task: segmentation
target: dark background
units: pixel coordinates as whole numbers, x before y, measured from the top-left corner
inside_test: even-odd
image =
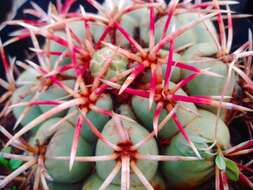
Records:
[[[233,20],[234,30],[234,34],[233,49],[237,48],[245,42],[247,41],[248,37],[248,27],[253,31],[253,17],[245,19],[237,19]],[[234,121],[230,128],[231,136],[233,136],[233,144],[237,144],[243,141],[248,140],[248,135],[247,137],[248,132],[246,127],[241,127],[244,123],[244,119],[241,119]],[[15,43],[7,47],[6,49],[8,53],[11,57],[15,57],[19,60],[24,59],[28,47],[32,45],[28,38],[27,40],[23,40]],[[253,14],[253,0],[238,0],[240,4],[232,6],[232,10],[233,10],[239,13],[248,14]],[[17,15],[14,19],[27,18],[27,15],[24,15],[23,12],[24,9],[31,6],[29,2],[33,1],[45,10],[47,10],[48,4],[50,0],[27,0],[27,2],[18,10]],[[5,20],[5,16],[7,12],[11,9],[12,4],[19,0],[0,0],[0,23]],[[3,42],[9,39],[9,34],[19,28],[18,27],[12,26],[8,26],[0,31],[0,37]],[[77,8],[79,3],[83,5],[87,11],[97,11],[87,3],[86,0],[78,0],[73,8],[73,9]],[[0,60],[0,78],[5,78],[4,71],[1,62],[1,58]],[[239,187],[233,189],[238,190],[246,189],[245,187]],[[0,97],[3,89],[0,88]],[[210,188],[210,182],[206,185]],[[101,2],[104,0],[99,0],[97,1]],[[8,123],[10,122],[7,117]],[[54,0],[51,0],[51,2],[54,2]],[[169,2],[169,0],[166,1]],[[237,127],[240,126],[240,128]]]
[[[248,28],[251,28],[253,32],[253,17],[246,19],[236,19],[233,21],[234,27],[234,34],[233,49],[238,48],[243,42],[247,41],[248,35]],[[27,47],[29,47],[31,42],[27,39],[28,40],[23,40],[15,43],[5,48],[9,55],[13,57],[13,56],[20,60],[24,59],[27,52]],[[19,8],[15,19],[24,18],[29,18],[28,16],[23,14],[23,10],[28,7],[31,7],[30,2],[33,1],[45,10],[47,10],[48,4],[50,0],[28,0]],[[236,11],[240,13],[249,14],[253,14],[253,0],[239,0],[240,4],[232,6],[232,10]],[[4,21],[6,13],[10,11],[11,7],[16,0],[0,0],[0,22]],[[3,42],[9,39],[10,32],[14,31],[19,27],[13,26],[8,26],[0,31],[0,37]],[[78,0],[75,4],[72,9],[78,8],[78,4],[82,4],[87,11],[93,11],[91,12],[97,11],[88,4],[86,0]],[[4,71],[0,60],[0,76],[4,78]],[[99,2],[103,2],[103,0],[98,0]],[[168,3],[171,0],[167,0]],[[53,0],[50,1],[53,2],[55,1]]]

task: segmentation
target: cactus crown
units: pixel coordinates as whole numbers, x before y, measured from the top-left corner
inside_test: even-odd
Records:
[[[0,85],[7,90],[0,99],[4,106],[0,114],[0,119],[5,119],[11,112],[17,119],[12,127],[16,132],[11,134],[5,126],[0,126],[0,131],[6,138],[5,147],[12,146],[13,150],[8,152],[4,148],[0,154],[0,159],[19,160],[23,162],[19,167],[0,178],[0,188],[4,188],[11,184],[20,176],[27,178],[19,187],[24,188],[30,185],[27,181],[33,181],[33,189],[56,189],[64,187],[71,189],[75,188],[88,190],[103,189],[177,189],[196,188],[215,176],[215,189],[229,189],[228,181],[238,181],[252,188],[252,183],[243,171],[253,172],[250,168],[251,163],[237,163],[234,157],[252,153],[252,139],[235,146],[231,145],[228,124],[232,114],[253,111],[249,107],[231,101],[234,95],[238,84],[243,83],[249,97],[253,87],[251,78],[252,34],[249,30],[249,40],[232,53],[233,29],[233,17],[245,17],[231,13],[230,6],[237,2],[213,0],[205,2],[186,0],[182,1],[172,0],[167,4],[162,0],[151,0],[147,2],[140,0],[106,0],[102,5],[94,0],[86,1],[98,10],[98,14],[88,13],[81,5],[77,11],[69,11],[76,0],[57,1],[56,5],[50,3],[47,13],[34,3],[24,12],[37,18],[32,20],[10,20],[8,24],[23,27],[14,33],[12,38],[0,45],[0,53],[7,80],[0,79]],[[6,56],[5,47],[25,38],[31,38],[33,46],[29,48],[35,57],[18,62]],[[38,37],[46,39],[44,45],[39,42]],[[22,74],[16,75],[16,70]]]

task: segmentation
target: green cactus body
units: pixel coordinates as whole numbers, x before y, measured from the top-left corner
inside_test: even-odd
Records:
[[[56,84],[54,84],[50,86],[49,85],[48,89],[40,94],[38,99],[42,101],[43,100],[48,101],[53,100],[65,100],[68,95],[68,93],[63,89]],[[39,106],[42,111],[42,112],[46,112],[54,107],[55,106],[49,105],[39,105]],[[62,83],[71,88],[73,88],[75,81],[71,80],[65,80],[67,81],[62,81]],[[63,111],[59,113],[55,116],[64,116],[66,113],[66,111]]]
[[[45,144],[53,135],[56,131],[57,130],[51,130],[51,127],[61,120],[63,118],[57,117],[53,117],[44,122],[40,125],[39,126],[37,131],[35,135],[31,138],[30,142],[35,145],[35,144],[39,143],[41,145]],[[58,129],[57,127],[56,129]]]
[[[153,186],[155,190],[166,190],[166,185],[164,180],[160,173],[157,173],[150,181],[151,185]],[[136,190],[143,190],[147,189],[143,187],[139,187],[139,189],[137,188]]]
[[[14,104],[22,102],[30,102],[33,97],[32,93],[28,93],[30,90],[31,86],[29,85],[25,86],[22,86],[16,89],[12,96],[11,100],[12,104]],[[42,112],[39,107],[40,106],[34,105],[32,107],[31,105],[29,112],[27,112],[26,116],[22,119],[21,123],[24,127],[26,125],[36,118],[42,114]],[[19,118],[24,110],[25,110],[26,106],[17,106],[19,107],[15,107],[12,109],[13,113],[16,118]]]
[[[209,179],[213,175],[214,167],[214,152],[207,148],[214,142],[215,130],[215,126],[216,116],[209,112],[203,110],[199,110],[200,116],[195,119],[187,126],[186,130],[190,138],[195,145],[198,149],[203,159],[198,161],[187,161],[163,162],[161,168],[164,175],[170,187],[174,189],[191,189],[203,183]],[[171,144],[164,149],[164,154],[169,155],[192,156],[196,156],[186,141],[181,133],[172,139]],[[226,148],[230,146],[229,141],[230,140],[228,128],[220,118],[218,124],[217,143],[222,147]]]
[[[74,21],[76,22],[71,22],[68,24],[70,29],[72,30],[72,31],[79,39],[81,41],[85,38],[86,30],[85,25],[83,21]],[[78,42],[74,41],[75,44],[78,44],[76,43]]]
[[[150,10],[146,8],[143,8],[130,14],[135,19],[140,21],[138,25],[138,27],[140,35],[140,39],[144,46],[144,47],[148,47],[149,39],[149,35],[150,19]],[[157,25],[154,27],[157,28]]]
[[[253,92],[253,67],[250,63],[253,59],[253,34],[249,29],[247,39],[240,47],[234,47],[235,25],[233,18],[242,18],[246,15],[235,14],[233,7],[237,0],[86,0],[81,5],[79,0],[49,0],[48,7],[41,7],[33,2],[24,13],[30,17],[10,20],[4,23],[18,29],[10,33],[9,38],[0,43],[0,60],[2,64],[4,77],[0,77],[0,139],[0,148],[0,185],[0,189],[45,189],[56,190],[96,190],[100,189],[113,190],[168,190],[227,189],[232,188],[245,189],[243,185],[252,186],[248,160],[252,157],[253,138],[232,146],[230,142],[239,142],[247,131],[241,130],[239,136],[233,132],[230,140],[229,129],[226,124],[232,127],[243,124],[247,127],[251,119]],[[6,51],[15,43],[20,44],[24,39],[30,42],[27,47],[12,58]],[[23,52],[28,55],[18,55]]]
[[[80,41],[83,41],[86,31],[83,21],[76,21],[72,22],[69,22],[68,24],[69,28],[74,35],[79,38]],[[64,53],[62,52],[68,51],[68,47],[60,44],[59,43],[52,40],[50,42],[50,51],[55,52],[59,52]],[[61,39],[67,40],[67,36],[65,31],[63,30],[58,30],[53,33],[53,34],[58,37],[63,38]],[[59,56],[53,55],[51,55],[50,58],[50,64],[53,66],[59,58]],[[60,62],[60,65],[65,65],[71,63],[71,59],[66,57]],[[76,45],[80,46],[76,40],[73,40],[72,43]]]
[[[218,50],[216,46],[211,44],[205,43],[199,43],[197,44],[192,46],[187,49],[183,54],[183,59],[188,60],[192,60],[193,58],[198,59],[196,58],[207,57],[211,57],[217,54],[218,52]]]
[[[213,162],[214,164],[213,158],[204,151],[200,151],[201,156],[206,160],[196,161],[186,161],[164,162],[161,167],[167,182],[170,187],[174,189],[184,189],[186,188],[191,189],[201,184],[207,180],[211,176],[213,172]],[[173,139],[169,147],[165,150],[164,154],[174,156],[172,155],[189,156],[195,156],[194,152],[190,148],[184,138],[180,133]],[[188,135],[192,141],[198,149],[207,149],[208,147],[207,143],[203,138],[198,138],[189,132]]]
[[[228,74],[228,65],[217,59],[206,56],[211,56],[217,53],[217,49],[205,43],[201,43],[191,47],[187,50],[185,52],[183,56],[187,64],[191,65],[203,70],[209,68],[209,71],[213,72],[222,76],[222,77],[209,76],[205,75],[201,75],[189,82],[186,87],[187,91],[190,95],[205,96],[219,96],[221,95],[226,82],[226,78]],[[228,87],[225,96],[231,96],[235,86],[236,82],[236,77],[234,73],[233,73]],[[209,111],[216,112],[216,108],[209,106],[203,105],[199,105],[202,107],[209,110]],[[186,70],[182,70],[182,74],[184,78],[193,73]],[[191,61],[187,63],[187,60]]]
[[[62,156],[69,156],[70,154],[73,138],[74,130],[73,126],[69,123],[65,122],[56,132],[51,139],[48,145],[46,152],[46,156],[45,165],[49,174],[54,180],[55,182],[64,183],[75,183],[80,181],[84,179],[88,175],[91,170],[91,163],[75,162],[70,172],[69,169],[69,161],[51,159],[51,157]],[[93,152],[93,147],[80,137],[76,156],[91,156]]]
[[[40,76],[38,72],[31,68],[28,69],[23,71],[19,76],[16,82],[18,85],[22,83],[26,82],[30,83],[35,84],[39,82],[36,78]]]
[[[172,72],[171,76],[170,81],[175,83],[179,82],[181,75],[181,69],[179,67],[173,66],[172,67]],[[174,53],[173,56],[173,61],[178,62],[182,62],[183,60],[181,55],[177,53]],[[163,78],[165,78],[166,68],[167,70],[167,64],[162,64],[162,68]],[[161,50],[160,53],[162,57],[167,57],[168,55],[168,51],[164,50]]]
[[[135,113],[137,117],[149,131],[153,131],[153,119],[156,107],[156,103],[154,102],[151,108],[151,110],[149,110],[149,100],[146,98],[139,97],[137,96],[133,96],[132,101],[132,106]],[[176,109],[176,113],[182,125],[185,126],[188,124],[196,117],[197,109],[195,105],[191,103],[179,102],[176,103],[179,105],[177,111]],[[179,130],[173,120],[172,119],[168,121],[168,122],[162,129],[158,134],[159,137],[163,139],[171,138],[179,132]],[[164,109],[162,109],[160,116],[159,121],[162,121],[169,113]],[[178,95],[186,95],[186,93],[181,89],[180,89],[175,93]],[[170,87],[174,88],[175,84],[171,82]]]
[[[110,60],[111,58],[111,64],[104,78],[104,79],[108,80],[126,70],[127,68],[128,63],[128,59],[120,54],[109,48],[105,47],[101,49],[96,51],[93,56],[90,65],[90,69],[93,77],[94,77],[98,76],[100,71],[101,71],[101,68],[103,68],[107,62],[107,60]]]
[[[187,127],[188,129],[194,133],[199,135],[213,142],[215,141],[215,126],[217,118],[216,114],[213,113],[202,109],[198,110],[199,114]],[[220,147],[221,148],[226,149],[230,147],[230,136],[228,128],[224,122],[219,118],[217,124],[217,135],[216,140]]]
[[[60,44],[59,43],[52,40],[51,39],[49,48],[51,52],[62,52],[62,53],[66,51],[67,51],[67,47]],[[60,38],[65,39],[67,38],[65,33],[63,32],[65,31],[55,31],[54,34],[55,36]],[[55,55],[51,55],[50,58],[50,65],[53,66],[54,66],[57,61],[59,58],[59,56]],[[71,61],[71,59],[69,58],[64,58],[60,63],[60,65],[65,65],[70,63]]]
[[[132,109],[130,105],[126,104],[122,104],[118,109],[118,113],[121,115],[127,116],[128,117],[134,120],[136,120],[136,118],[135,114],[134,114]]]
[[[74,183],[70,184],[64,183],[48,182],[48,184],[49,190],[81,190],[82,188],[82,183]]]
[[[134,36],[137,25],[137,20],[136,20],[128,14],[123,14],[117,21],[120,25],[130,36]],[[93,35],[94,33],[94,38],[96,42],[99,40],[105,30],[107,26],[107,25],[102,24],[96,24],[98,25],[93,25],[98,27],[91,27]],[[130,45],[129,44],[129,42],[124,36],[118,29],[115,29],[115,35],[116,33],[115,40],[116,38],[116,43],[122,47]],[[110,2],[108,1],[104,1],[103,6],[106,9],[112,11],[110,12],[114,12],[115,11],[111,8],[120,9],[117,7],[118,3],[113,4],[117,6],[115,7],[110,7]],[[123,7],[128,6],[131,4],[131,1],[124,1],[123,3]],[[106,38],[106,40],[110,40],[109,35],[107,35]]]
[[[133,37],[135,32],[135,30],[137,27],[136,19],[135,21],[131,16],[125,15],[123,16],[122,16],[118,22],[123,29],[131,36]],[[93,35],[93,36],[96,42],[99,40],[105,30],[107,26],[108,25],[98,24],[99,23],[95,24],[95,23],[91,26],[94,26],[91,28]],[[123,47],[129,46],[129,42],[121,32],[117,29],[114,30],[116,30],[115,35],[116,43]],[[108,34],[105,39],[108,41],[110,40],[110,36]]]
[[[218,39],[217,38],[216,31],[214,25],[210,20],[207,20],[203,23],[201,23],[183,33],[183,34],[179,35],[175,41],[175,48],[183,47],[184,46],[188,44],[192,44],[203,43],[203,42],[215,45],[215,41],[214,38]],[[205,16],[204,14],[195,12],[186,12],[185,10],[181,10],[181,11],[174,16],[173,16],[171,20],[171,24],[170,24],[166,34],[170,34],[172,31],[172,26],[175,25],[175,30],[176,30],[200,18]],[[164,27],[167,20],[167,16],[163,16],[158,19],[157,20],[155,24],[156,31],[155,32],[155,37],[157,43],[161,39]],[[144,24],[140,26],[140,31],[143,41],[147,44],[149,41],[149,21]],[[144,19],[149,18],[149,11],[148,9],[142,11],[142,15]],[[143,13],[146,12],[146,14]],[[165,46],[168,47],[170,46]]]
[[[175,43],[175,48],[178,48],[188,44],[195,44],[197,41],[196,37],[193,30],[188,30],[176,38]],[[157,28],[155,37],[157,42],[161,39],[163,30],[164,27],[167,19],[167,17],[166,16],[158,19],[155,25],[156,29]],[[176,30],[183,26],[187,24],[185,20],[180,17],[180,15],[179,15],[175,17],[172,17],[171,24],[168,29],[167,33],[166,33],[167,35],[172,32],[172,26],[175,25],[175,30]]]
[[[187,84],[187,91],[188,91],[190,95],[199,95],[208,96],[206,95],[213,96],[217,96],[222,94],[222,91],[225,84],[225,77],[227,75],[228,67],[217,59],[215,62],[209,63],[204,63],[204,62],[192,64],[190,64],[196,66],[199,68],[203,69],[207,68],[211,68],[211,71],[221,75],[224,76],[224,78],[218,78],[211,76],[202,75],[191,81]],[[232,93],[232,85],[226,95],[231,95]],[[187,72],[187,73],[186,77],[190,75],[191,72]]]
[[[133,37],[134,37],[135,30],[137,27],[137,21],[132,18],[131,16],[125,15],[121,17],[120,23],[122,28],[124,28],[124,29],[127,33]],[[117,31],[116,34],[116,41],[118,45],[119,43],[119,46],[124,46],[129,45],[129,42],[124,36],[121,32]]]
[[[176,83],[180,80],[181,76],[181,69],[179,67],[173,66],[172,65],[172,69],[171,80],[172,82]],[[140,81],[144,83],[146,83],[150,81],[151,79],[151,73],[150,69],[146,71],[141,75],[140,76]],[[183,62],[183,60],[180,54],[174,53],[173,56],[173,60],[176,62]],[[166,58],[168,55],[168,51],[167,51],[163,49],[163,50],[160,51],[160,55],[162,58]],[[164,79],[166,71],[167,67],[167,64],[162,64],[162,75]]]
[[[129,136],[130,141],[132,144],[136,144],[149,134],[148,131],[136,122],[124,119],[123,118],[121,123],[126,130]],[[158,162],[156,161],[137,160],[136,163],[139,169],[143,172],[145,176],[148,180],[152,179],[155,175],[158,167]],[[102,134],[114,144],[124,143],[118,134],[113,120],[110,120],[105,126],[102,132]],[[108,161],[106,162],[96,162],[96,169],[97,173],[103,180],[107,177],[114,167],[116,163],[115,161]],[[158,148],[155,139],[151,139],[147,143],[137,150],[141,154],[145,154],[143,155],[149,154],[158,155]],[[96,151],[96,155],[109,155],[115,152],[101,141],[99,140],[97,144]],[[137,176],[133,173],[131,176],[131,183],[134,185],[140,185],[141,183]],[[112,184],[120,184],[120,173],[113,180]]]
[[[95,42],[98,42],[100,38],[105,30],[106,26],[105,24],[101,23],[93,22],[95,23],[91,23],[90,26],[90,28],[93,38]],[[109,35],[106,36],[104,41],[110,41]]]
[[[83,187],[82,190],[98,190],[101,186],[103,183],[103,181],[98,175],[94,174],[85,182]],[[154,178],[150,180],[151,185],[155,188],[153,189],[161,190],[166,190],[164,181],[162,178],[158,173]],[[141,185],[130,185],[130,189],[133,190],[146,190],[146,188]],[[112,184],[110,184],[108,188],[107,186],[107,190],[118,190],[121,188],[120,185]]]
[[[94,174],[89,178],[88,178],[84,184],[83,188],[81,189],[84,190],[98,190],[103,183],[103,181],[98,175]],[[108,188],[107,186],[107,190],[119,190],[120,188],[120,186],[114,184],[110,184]]]
[[[176,40],[175,41],[175,48],[178,48],[188,44],[195,44],[197,40],[196,41],[196,36],[195,36],[193,31],[191,30],[187,30],[187,31],[182,34],[183,35],[178,36]],[[162,36],[163,29],[167,20],[167,17],[165,16],[163,17],[161,17],[156,21],[155,26],[156,29],[155,34],[155,39],[158,43]],[[149,22],[146,22],[144,26],[140,26],[140,32],[142,40],[147,44],[149,43]],[[176,17],[173,16],[171,20],[171,24],[172,23],[169,27],[166,34],[168,35],[168,34],[172,32],[172,28],[171,26],[175,25],[175,29],[177,29],[186,24]],[[147,17],[145,17],[145,14],[142,15],[146,18],[149,18],[149,12],[150,11],[146,10],[147,13],[146,14]],[[169,47],[168,45],[165,47]]]
[[[141,9],[136,10],[128,14],[130,16],[135,20],[138,21],[138,25],[137,27],[138,27],[140,31],[140,37],[143,37],[143,35],[147,36],[146,35],[148,34],[144,34],[144,30],[144,28],[150,27],[149,26],[149,16],[150,12],[149,9],[145,8],[141,8]],[[145,39],[144,41],[146,41]]]
[[[109,117],[98,113],[93,111],[91,111],[87,113],[87,117],[89,118],[99,131],[102,131],[104,126],[106,123],[110,118]],[[96,106],[103,109],[110,111],[111,111],[113,107],[112,102],[111,96],[106,94],[101,94],[96,103]],[[90,130],[89,126],[85,123],[84,123],[81,129],[81,136],[87,141],[91,143],[94,143],[97,139],[97,138],[94,133]],[[77,123],[78,115],[80,114],[78,110],[75,108],[71,108],[68,113],[74,112],[76,113],[75,116],[72,117],[68,119],[73,125],[76,125]]]
[[[24,85],[16,89],[12,97],[12,102],[13,104],[23,102],[27,102],[31,101],[36,92],[32,91],[32,87],[36,87],[36,85],[40,85],[40,81],[36,78],[40,76],[31,69],[29,69],[22,73],[18,79],[17,83],[27,82],[31,82],[32,83],[28,85]],[[65,99],[68,94],[67,92],[57,85],[55,84],[54,84],[50,86],[49,85],[48,89],[40,93],[39,94],[38,98],[34,99],[34,101],[50,101]],[[22,125],[26,125],[34,119],[41,115],[42,113],[47,111],[54,107],[55,106],[49,105],[32,105],[29,112],[28,113],[21,122]],[[22,107],[17,107],[13,108],[13,112],[16,118],[20,116],[22,112],[25,108],[24,106],[20,106]],[[74,80],[67,80],[62,82],[64,83],[64,84],[72,88],[74,85]],[[66,110],[55,115],[58,116],[62,116],[66,114]],[[67,74],[73,75],[73,70],[71,70],[64,72]]]
[[[190,30],[188,31],[192,31],[194,35],[196,38],[196,43],[207,43],[210,45],[215,45],[214,37],[215,38],[217,39],[217,33],[215,28],[213,22],[209,20],[205,20],[204,22],[197,25]],[[181,26],[188,24],[205,16],[204,14],[196,12],[187,12],[184,10],[181,14],[180,12],[176,18],[178,22],[179,22]]]

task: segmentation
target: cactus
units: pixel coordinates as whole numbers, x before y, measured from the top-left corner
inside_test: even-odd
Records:
[[[92,57],[90,64],[90,70],[92,74],[93,77],[96,77],[99,73],[100,72],[102,67],[106,67],[106,64],[108,61],[109,60],[109,68],[105,76],[103,77],[108,80],[109,80],[118,74],[126,70],[127,68],[128,61],[127,58],[119,54],[118,55],[113,51],[109,48],[103,48],[97,51],[96,51]],[[111,59],[113,60],[110,61],[110,58]]]
[[[188,162],[186,161],[179,161],[175,163],[171,162],[163,162],[162,169],[164,174],[174,174],[172,175],[166,175],[167,180],[170,181],[171,188],[176,189],[190,188],[195,187],[200,184],[206,181],[210,176],[214,170],[214,164],[215,148],[208,150],[209,144],[213,144],[216,138],[217,144],[220,148],[225,149],[230,147],[230,138],[228,128],[220,118],[218,122],[217,132],[215,131],[215,126],[212,124],[215,123],[216,117],[215,115],[211,113],[204,110],[199,110],[200,116],[196,117],[187,127],[187,131],[194,143],[201,152],[200,152],[204,160]],[[188,146],[182,135],[179,134],[173,138],[171,144],[164,149],[164,154],[169,155],[174,155],[191,156],[195,154]],[[190,175],[191,171],[195,173],[195,175]],[[215,138],[215,132],[218,135]]]
[[[94,175],[87,179],[88,180],[84,183],[83,190],[88,190],[99,189],[99,187],[103,184],[103,180],[98,176],[95,173]],[[165,184],[161,176],[157,174],[151,181],[152,186],[156,189],[165,190]],[[130,188],[134,190],[145,190],[146,188],[141,185],[131,185],[131,187]],[[115,190],[120,189],[120,187],[119,185],[111,184],[108,188],[108,190]]]
[[[82,183],[69,184],[59,183],[53,182],[49,182],[48,185],[49,189],[52,190],[50,189],[55,190],[62,190],[60,189],[65,190],[72,190],[70,189],[75,190],[80,190],[82,187]]]
[[[135,150],[136,151],[127,150],[128,148],[127,146],[131,147],[134,144],[138,142],[143,138],[149,134],[142,126],[138,125],[138,123],[126,120],[121,120],[122,124],[122,128],[126,131],[125,139],[118,134],[115,127],[116,123],[111,119],[105,126],[102,132],[102,134],[114,144],[116,144],[121,147],[125,147],[125,151],[124,149],[117,154],[122,158],[122,162],[125,157],[131,160],[131,157],[133,157],[136,155],[130,155],[139,153],[144,154],[158,154],[158,148],[154,139],[152,139],[146,144],[139,149]],[[154,176],[157,170],[158,164],[156,161],[139,161],[135,164],[143,171],[145,171],[145,177],[149,180]],[[104,179],[108,176],[109,172],[115,167],[116,162],[107,162],[103,163],[99,162],[96,165],[96,170],[99,176]],[[113,153],[113,149],[108,148],[102,141],[98,141],[96,148],[96,155],[108,155]],[[134,185],[140,185],[141,183],[137,176],[131,175],[131,183]],[[115,184],[120,184],[120,176],[116,176],[112,183]],[[116,133],[112,132],[115,131]]]
[[[106,0],[101,4],[93,0],[86,1],[97,9],[97,13],[87,13],[82,5],[75,11],[71,9],[76,1],[68,0],[64,2],[59,0],[55,5],[51,3],[46,13],[35,4],[25,12],[38,19],[9,21],[8,24],[23,27],[13,34],[12,38],[0,45],[0,54],[6,75],[6,80],[0,78],[0,85],[7,90],[0,99],[4,106],[0,114],[0,119],[6,119],[9,113],[13,113],[15,120],[12,133],[7,130],[7,126],[0,126],[0,131],[7,140],[3,146],[13,148],[9,153],[1,149],[0,160],[21,160],[23,164],[13,171],[7,171],[8,175],[0,173],[0,188],[10,188],[19,175],[23,180],[19,188],[38,189],[58,189],[109,190],[120,189],[124,190],[181,189],[198,189],[205,183],[214,183],[216,190],[229,189],[229,182],[234,181],[244,184],[253,190],[253,184],[247,172],[252,173],[251,163],[238,162],[238,155],[242,159],[252,152],[252,139],[232,146],[229,121],[234,118],[233,114],[252,112],[251,106],[234,101],[238,86],[243,83],[242,87],[248,90],[243,94],[251,99],[253,86],[251,78],[252,34],[249,30],[249,41],[232,53],[233,27],[233,15],[230,7],[235,1],[184,1],[172,0],[168,5],[162,0],[152,0],[148,2],[139,0]],[[5,51],[6,46],[24,38],[30,38],[33,46],[28,49],[35,55],[34,59],[16,61],[8,57]],[[43,43],[39,42],[38,37],[45,39]],[[235,15],[240,18],[245,15]]]
[[[85,177],[89,173],[91,168],[91,164],[85,163],[80,163],[76,162],[71,171],[69,171],[69,166],[68,161],[56,160],[52,159],[53,157],[60,156],[65,156],[70,154],[71,148],[71,143],[73,139],[73,135],[74,131],[72,125],[67,121],[61,124],[59,128],[55,130],[51,130],[52,126],[57,122],[61,121],[61,118],[51,118],[45,122],[41,124],[41,125],[38,131],[31,141],[35,144],[38,143],[41,145],[47,144],[45,155],[46,158],[45,163],[45,167],[47,168],[48,174],[52,177],[54,182],[63,183],[74,183],[82,181]],[[85,141],[86,140],[80,139],[80,145],[77,151],[77,155],[88,155],[86,156],[92,155],[93,150],[93,146]],[[82,175],[79,174],[82,173]]]
[[[95,112],[93,111],[89,111],[91,112],[87,113],[87,117],[91,120],[96,127],[101,132],[104,127],[104,126],[109,119],[109,116],[99,115]],[[100,98],[97,100],[96,105],[97,106],[108,110],[112,110],[112,101],[110,96],[105,94],[102,94]],[[96,141],[97,137],[90,129],[87,125],[86,123],[82,128],[81,131],[81,136],[86,140],[91,143]],[[77,123],[78,119],[78,114],[79,112],[77,108],[72,108],[69,110],[69,114],[70,113],[74,112],[75,114],[76,115],[68,119],[74,126]]]
[[[148,99],[146,99],[142,97],[134,96],[132,99],[132,107],[140,121],[144,123],[144,127],[145,126],[150,130],[154,129],[153,128],[153,117],[155,113],[157,105],[154,103],[151,109],[149,111],[148,106],[149,104]],[[195,118],[198,111],[194,104],[191,103],[179,102],[175,105],[179,107],[176,111],[176,113],[182,125],[185,126],[188,124]],[[157,135],[161,138],[164,139],[173,137],[179,130],[178,129],[176,123],[171,120],[163,127],[165,128],[161,129],[159,134]],[[167,116],[170,111],[170,110],[163,109],[162,111],[161,109],[160,119],[161,121]],[[186,95],[186,93],[181,89],[179,89],[176,93],[176,94],[181,95]],[[175,85],[176,84],[170,83],[170,86],[174,87]]]

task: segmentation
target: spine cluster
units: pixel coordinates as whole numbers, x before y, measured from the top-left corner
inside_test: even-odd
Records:
[[[18,189],[39,189],[128,190],[202,189],[204,183],[214,184],[215,190],[226,190],[230,188],[229,182],[235,181],[253,190],[253,183],[250,178],[252,162],[238,162],[238,157],[244,159],[252,152],[253,144],[252,138],[237,145],[231,145],[231,138],[228,124],[235,114],[245,114],[252,111],[248,106],[234,101],[238,85],[242,84],[249,97],[253,89],[253,83],[251,79],[252,44],[252,34],[249,30],[249,40],[237,49],[232,51],[233,33],[233,17],[242,18],[247,15],[236,14],[230,10],[230,6],[239,3],[231,0],[227,1],[215,0],[204,2],[200,0],[171,0],[168,5],[162,0],[143,1],[139,0],[106,0],[102,5],[94,0],[86,1],[98,10],[96,14],[87,12],[81,5],[76,11],[70,11],[76,0],[56,1],[56,5],[50,3],[47,12],[32,2],[32,8],[26,9],[25,13],[37,18],[30,20],[16,20],[8,21],[8,25],[19,25],[21,29],[12,34],[12,38],[0,45],[0,53],[6,75],[5,79],[0,79],[0,86],[7,89],[0,99],[4,106],[0,114],[0,119],[6,119],[11,113],[15,119],[15,124],[11,126],[0,126],[0,131],[4,137],[0,158],[8,163],[14,160],[20,160],[18,167],[9,170],[5,173],[0,173],[0,189],[14,187],[21,178]],[[5,46],[30,37],[33,46],[29,48],[32,56],[25,60],[16,60],[7,56]],[[40,43],[39,39],[43,38],[45,43]]]

